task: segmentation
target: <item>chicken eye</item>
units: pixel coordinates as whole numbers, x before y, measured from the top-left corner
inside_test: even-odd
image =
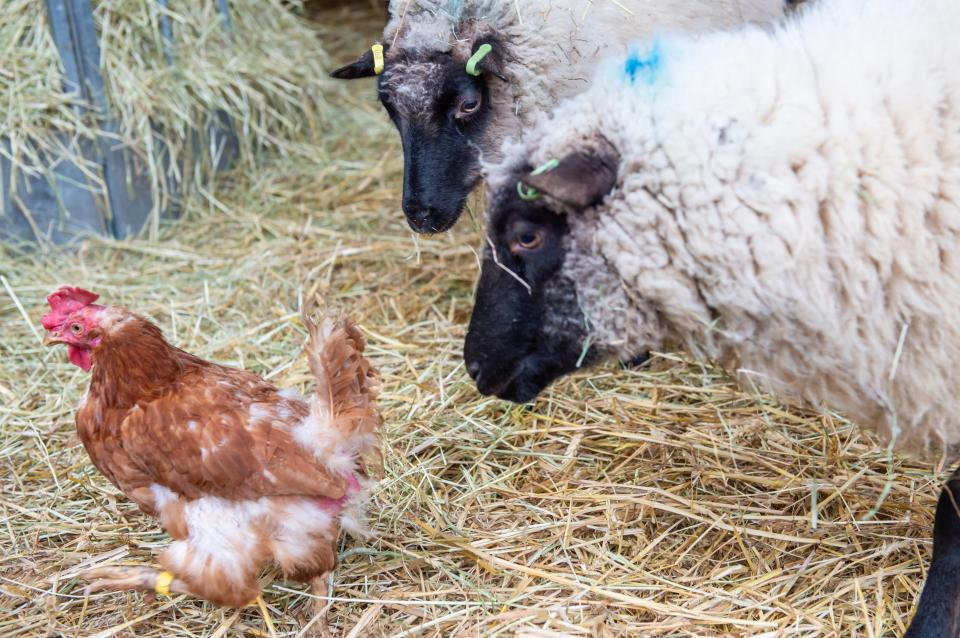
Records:
[[[480,107],[480,101],[479,97],[469,97],[462,101],[459,106],[455,116],[457,119],[467,117],[477,112]]]
[[[524,230],[517,234],[510,243],[511,252],[516,253],[523,251],[534,251],[538,249],[542,246],[544,237],[542,230]]]
[[[78,335],[82,333],[83,332],[83,328],[79,323],[75,323],[70,325],[70,330],[74,335]]]

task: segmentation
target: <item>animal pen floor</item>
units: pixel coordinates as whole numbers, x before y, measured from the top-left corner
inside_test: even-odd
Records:
[[[793,407],[736,388],[727,376],[667,353],[640,371],[610,365],[557,383],[529,408],[479,396],[462,367],[461,344],[470,310],[480,239],[477,208],[450,235],[413,238],[398,209],[401,164],[397,137],[377,108],[369,81],[330,94],[346,111],[314,156],[271,160],[261,170],[224,175],[215,192],[195,196],[181,222],[165,226],[159,241],[86,240],[79,251],[52,250],[25,254],[1,248],[0,417],[0,636],[55,636],[296,636],[306,598],[301,586],[275,581],[265,588],[270,624],[257,609],[225,610],[181,596],[149,600],[138,594],[85,594],[76,572],[97,563],[149,563],[169,538],[95,472],[75,435],[72,416],[89,377],[66,362],[63,351],[42,349],[36,331],[46,294],[61,282],[81,284],[156,320],[174,343],[203,357],[257,371],[280,385],[310,389],[298,315],[298,300],[315,297],[354,316],[363,325],[372,357],[382,374],[382,408],[386,422],[386,474],[370,503],[371,541],[344,538],[329,620],[337,636],[885,636],[904,631],[929,558],[933,510],[943,475],[936,466],[886,454],[884,446],[839,417]],[[346,58],[375,36],[378,21],[352,18],[329,49]]]

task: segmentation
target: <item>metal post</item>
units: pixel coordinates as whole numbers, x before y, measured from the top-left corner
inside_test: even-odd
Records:
[[[140,231],[154,208],[152,192],[148,175],[134,166],[133,160],[119,147],[118,138],[119,126],[111,115],[100,70],[100,51],[90,0],[47,0],[47,4],[53,36],[67,71],[67,90],[79,92],[86,102],[92,105],[103,132],[98,141],[99,157],[95,158],[102,168],[103,180],[106,186],[104,215],[115,237],[124,238]]]

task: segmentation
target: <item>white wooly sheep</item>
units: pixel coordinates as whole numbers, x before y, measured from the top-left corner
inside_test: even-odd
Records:
[[[561,277],[572,279],[595,350],[627,356],[674,341],[721,362],[754,384],[840,409],[861,424],[876,427],[900,446],[916,450],[960,444],[960,131],[960,4],[953,0],[822,0],[772,32],[752,28],[697,38],[666,38],[625,59],[604,65],[590,90],[563,104],[526,133],[488,177],[493,185],[491,224],[517,201],[518,177],[545,197],[522,204],[564,214],[567,222]],[[594,157],[593,174],[572,174],[576,157]],[[533,177],[525,171],[555,158],[561,165]],[[549,317],[543,321],[555,325],[573,317]]]

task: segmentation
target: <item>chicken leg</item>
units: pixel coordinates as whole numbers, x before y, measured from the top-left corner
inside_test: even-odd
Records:
[[[133,591],[156,592],[158,583],[162,575],[170,573],[148,567],[123,566],[110,566],[90,569],[83,572],[79,575],[86,580],[91,581],[86,590],[87,594],[103,591]],[[173,593],[197,595],[189,590],[185,582],[173,576],[166,589]]]
[[[309,611],[305,611],[300,617],[303,628],[298,636],[305,638],[331,638],[327,620],[327,613],[331,604],[328,598],[330,591],[331,572],[327,572],[319,576],[312,578],[309,582],[310,593],[313,597],[309,605]]]

